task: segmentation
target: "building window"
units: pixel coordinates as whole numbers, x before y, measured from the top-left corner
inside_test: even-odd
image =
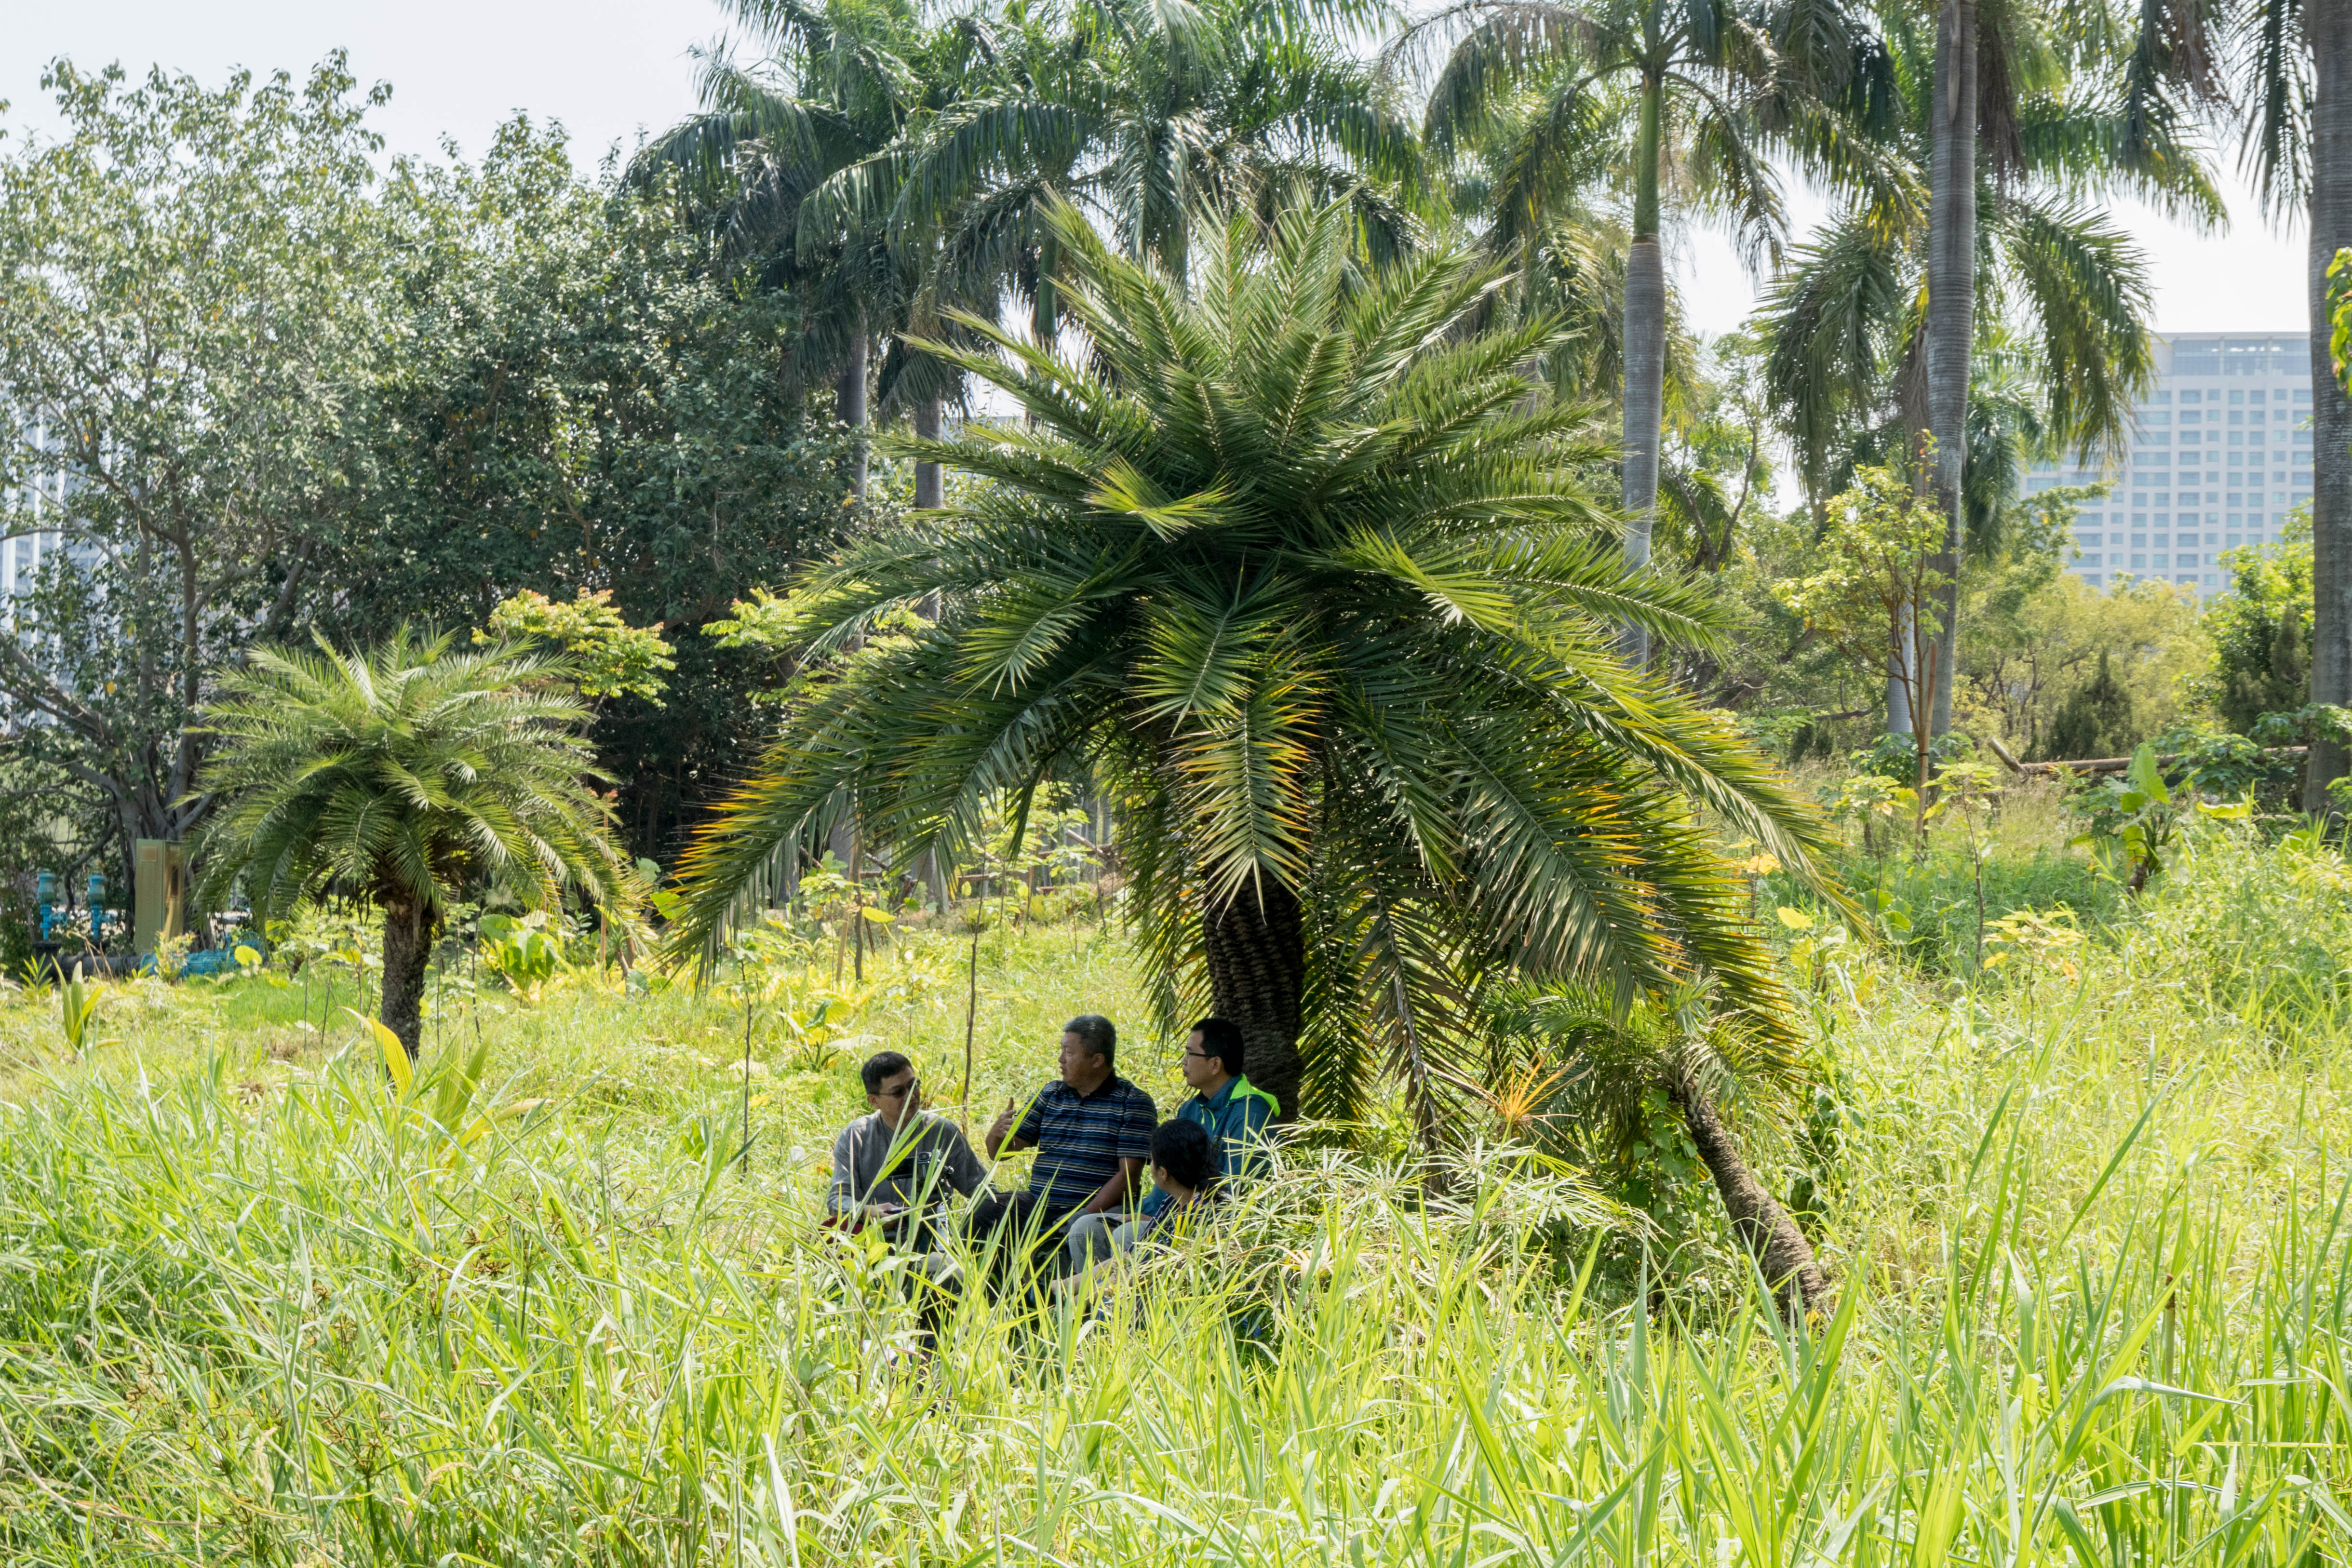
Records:
[[[2152,562],[2153,567],[2158,570],[2164,570],[2169,567],[2169,558],[2167,553],[2158,551],[2154,555]]]
[[[2098,568],[2102,563],[2102,555],[2096,551],[2084,555],[2081,559],[2080,565],[2085,568]]]
[[[2137,569],[2146,567],[2146,557],[2140,554],[2136,553],[2131,556],[2130,562],[2131,568]]]
[[[2147,544],[2147,535],[2139,533],[2133,533],[2130,542],[2134,549],[2143,548]]]

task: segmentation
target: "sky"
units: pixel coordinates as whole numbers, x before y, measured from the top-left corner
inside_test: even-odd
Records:
[[[608,147],[673,123],[694,108],[694,47],[709,45],[725,32],[724,16],[711,0],[0,0],[0,99],[9,102],[0,149],[19,143],[26,131],[55,131],[55,117],[37,83],[44,65],[62,54],[89,68],[116,60],[138,75],[156,62],[215,87],[235,67],[302,74],[332,48],[344,48],[361,81],[390,80],[394,97],[372,120],[391,152],[432,155],[447,136],[470,156],[487,145],[494,126],[519,110],[562,123],[572,136],[575,162],[592,169]],[[2231,228],[2223,235],[2199,235],[2148,211],[2124,206],[2123,218],[2150,254],[2159,331],[2301,331],[2306,327],[2302,235],[2265,225],[2242,186],[2231,185]],[[1681,237],[1675,255],[1689,320],[1710,334],[1738,326],[1756,293],[1727,242],[1704,231]],[[1808,192],[1790,193],[1800,230],[1823,209]]]

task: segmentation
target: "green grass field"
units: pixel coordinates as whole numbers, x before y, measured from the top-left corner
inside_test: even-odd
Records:
[[[2315,1563],[2352,1556],[2352,1258],[2344,1149],[2352,1123],[2352,874],[2338,856],[2206,827],[2137,905],[2092,878],[2048,814],[2021,806],[1998,828],[1989,913],[2066,898],[2083,915],[2080,943],[1996,944],[2004,964],[1976,973],[1973,883],[1949,834],[1927,865],[1853,863],[1917,912],[1902,952],[1775,921],[1811,907],[1774,876],[1759,892],[1811,1012],[1822,1093],[1806,1113],[1733,1106],[1751,1162],[1778,1191],[1808,1178],[1836,1313],[1793,1334],[1757,1301],[1693,1163],[1664,1134],[1636,1164],[1562,1178],[1488,1145],[1445,1204],[1421,1205],[1393,1127],[1360,1129],[1358,1152],[1301,1146],[1222,1232],[1091,1307],[966,1307],[928,1374],[897,1354],[914,1331],[892,1260],[814,1225],[833,1132],[864,1106],[853,1058],[881,1042],[909,1050],[951,1113],[962,1078],[966,939],[910,930],[871,960],[850,1043],[831,1064],[778,1015],[833,985],[830,953],[760,977],[782,988],[755,1011],[748,1159],[741,1161],[743,997],[568,976],[535,1004],[453,974],[429,1026],[428,1071],[487,1043],[488,1069],[451,1139],[389,1094],[381,1056],[335,998],[265,979],[109,987],[79,1055],[67,1049],[55,992],[0,1006],[0,1559],[8,1563],[1317,1564]],[[972,1119],[1045,1081],[1061,1019],[1092,1009],[1130,1024],[1120,1067],[1173,1106],[1176,1042],[1147,1038],[1139,983],[1116,926],[1080,922],[982,938]]]

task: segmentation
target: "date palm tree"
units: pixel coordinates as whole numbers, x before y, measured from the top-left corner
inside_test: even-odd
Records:
[[[631,872],[609,833],[610,806],[595,792],[588,718],[565,663],[505,644],[453,651],[449,636],[419,637],[404,627],[379,647],[346,653],[320,638],[317,652],[263,648],[223,676],[203,722],[218,741],[201,787],[222,802],[195,848],[206,896],[216,905],[240,882],[257,915],[283,919],[305,901],[326,899],[376,907],[383,918],[381,1019],[414,1058],[419,1051],[425,971],[450,904],[495,885],[530,908],[555,909],[567,894],[611,908],[627,904]]]
[[[1743,0],[1462,0],[1406,31],[1397,48],[1409,53],[1424,38],[1460,32],[1432,91],[1425,136],[1439,150],[1490,138],[1500,120],[1513,127],[1507,177],[1494,184],[1495,219],[1504,227],[1532,227],[1542,206],[1571,198],[1570,184],[1621,173],[1630,218],[1622,295],[1622,445],[1621,489],[1629,563],[1646,566],[1657,499],[1668,339],[1663,230],[1668,202],[1680,200],[1680,217],[1725,223],[1752,266],[1778,265],[1786,224],[1777,179],[1766,158],[1778,152],[1816,176],[1865,189],[1879,210],[1897,209],[1908,196],[1867,135],[1885,101],[1885,58],[1867,13],[1832,3],[1770,8]],[[1642,630],[1628,626],[1628,648],[1638,660],[1648,657]],[[1528,114],[1521,100],[1532,92],[1541,107]]]
[[[1024,801],[1054,774],[1086,769],[1117,799],[1127,907],[1155,978],[1161,1022],[1205,1002],[1243,1026],[1252,1077],[1293,1113],[1350,1115],[1384,1064],[1402,1073],[1426,1135],[1440,1136],[1444,1060],[1467,1039],[1467,998],[1494,973],[1576,977],[1626,995],[1705,972],[1759,1028],[1786,1030],[1782,996],[1737,881],[1706,846],[1696,815],[1801,867],[1817,841],[1813,817],[1719,720],[1619,658],[1612,629],[1630,621],[1664,640],[1708,643],[1720,634],[1712,599],[1686,584],[1627,570],[1613,514],[1580,477],[1601,453],[1585,408],[1534,399],[1527,367],[1562,339],[1548,319],[1480,329],[1500,270],[1454,248],[1368,273],[1344,203],[1201,228],[1188,277],[1118,255],[1073,208],[1055,212],[1064,305],[1088,340],[1069,350],[972,321],[992,351],[932,349],[1016,403],[1028,419],[903,447],[990,480],[941,515],[866,539],[803,579],[798,632],[814,653],[849,645],[879,618],[938,595],[939,619],[893,649],[868,652],[793,716],[762,767],[687,852],[674,953],[708,958],[836,821],[852,811],[903,862],[968,841],[992,800]]]

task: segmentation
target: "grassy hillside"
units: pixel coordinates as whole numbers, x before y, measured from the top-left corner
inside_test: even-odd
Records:
[[[1851,867],[1906,913],[1885,942],[1842,940],[1776,875],[1759,881],[1759,915],[1783,934],[1814,1020],[1821,1093],[1786,1114],[1734,1107],[1759,1172],[1783,1193],[1805,1183],[1837,1312],[1793,1336],[1756,1304],[1694,1161],[1667,1126],[1630,1160],[1568,1175],[1486,1145],[1446,1204],[1418,1204],[1390,1127],[1361,1130],[1359,1154],[1301,1147],[1223,1231],[1094,1307],[967,1309],[926,1375],[895,1354],[913,1330],[891,1260],[814,1225],[832,1132],[864,1107],[852,1059],[885,1040],[917,1056],[935,1103],[961,1088],[967,939],[910,931],[874,960],[838,1061],[786,1021],[835,985],[829,949],[760,969],[746,1161],[741,983],[699,994],[575,975],[534,1002],[450,975],[427,1039],[443,1070],[485,1041],[489,1069],[456,1125],[487,1130],[461,1147],[388,1096],[381,1058],[320,990],[257,979],[109,988],[80,1057],[66,1051],[54,993],[0,1007],[0,1556],[13,1563],[2319,1563],[2352,1554],[2346,1137],[2352,1130],[2352,876],[2337,855],[2207,824],[2137,904],[2093,877],[2045,810],[1994,823],[1988,915],[2068,901],[2079,923],[2019,923],[1977,964],[1975,878],[1958,834]],[[1061,1019],[1081,1009],[1140,1020],[1139,984],[1116,928],[1081,921],[981,940],[973,1120],[1045,1080]],[[1136,1024],[1119,1065],[1172,1106],[1176,1049]]]

